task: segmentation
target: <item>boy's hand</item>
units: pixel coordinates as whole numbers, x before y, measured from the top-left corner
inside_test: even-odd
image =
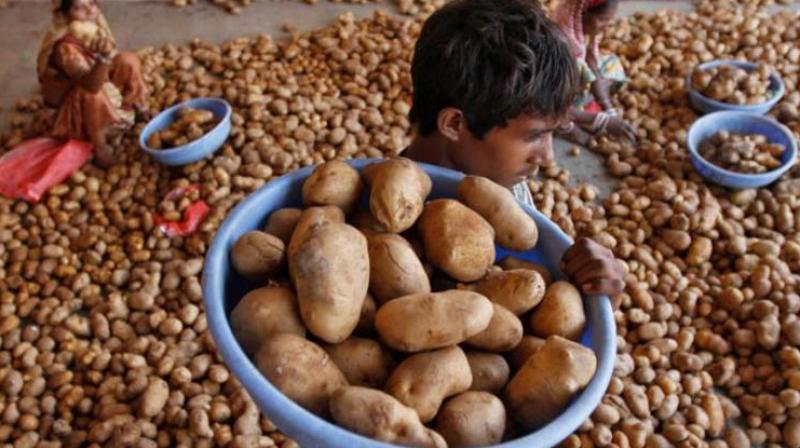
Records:
[[[605,294],[613,297],[620,294],[624,287],[624,270],[622,265],[614,256],[611,250],[588,238],[582,237],[569,248],[562,257],[561,266],[562,271],[568,276],[570,280],[586,294],[595,295]]]

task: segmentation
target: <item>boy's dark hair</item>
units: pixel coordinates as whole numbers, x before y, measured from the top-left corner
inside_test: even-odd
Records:
[[[73,0],[61,0],[59,8],[61,12],[65,14],[69,13],[73,3]]]
[[[556,117],[564,114],[573,103],[578,91],[578,70],[567,43],[558,26],[548,18],[536,0],[454,0],[431,15],[424,24],[415,48],[411,69],[413,85],[413,105],[410,112],[410,122],[417,124],[419,133],[425,135],[437,130],[437,115],[445,107],[454,107],[463,111],[469,130],[480,139],[494,126],[505,126],[508,120],[526,113],[534,113],[547,117]]]

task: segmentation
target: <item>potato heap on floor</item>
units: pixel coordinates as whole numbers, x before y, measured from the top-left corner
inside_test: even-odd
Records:
[[[512,258],[495,267],[495,243],[515,251],[532,250],[539,236],[535,221],[516,202],[510,191],[483,177],[466,176],[458,185],[458,199],[427,199],[433,186],[427,174],[409,159],[395,158],[366,166],[361,173],[341,160],[319,164],[304,182],[302,192],[305,209],[285,208],[272,212],[264,229],[243,233],[230,251],[234,270],[262,287],[249,292],[234,308],[230,317],[236,338],[264,376],[290,398],[312,412],[350,430],[379,440],[420,447],[459,447],[488,445],[525,434],[552,421],[594,376],[597,362],[594,351],[578,343],[587,322],[580,292],[567,281],[551,282],[550,273],[542,266]],[[369,190],[368,210],[356,210],[363,190]],[[436,291],[434,277],[451,288]]]

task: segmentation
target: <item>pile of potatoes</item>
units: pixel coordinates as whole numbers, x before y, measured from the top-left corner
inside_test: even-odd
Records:
[[[200,138],[204,135],[212,130],[220,122],[211,111],[202,109],[196,109],[188,107],[182,107],[177,112],[177,119],[170,124],[167,128],[153,133],[148,137],[147,142],[148,147],[152,149],[168,149],[185,145]]]
[[[781,157],[785,150],[785,146],[777,143],[770,143],[764,135],[756,134],[739,134],[726,131],[719,131],[710,138],[702,142],[698,149],[699,154],[708,161],[725,169],[742,173],[761,173],[773,170],[781,166]]]
[[[395,158],[366,166],[361,173],[341,160],[320,164],[304,182],[302,193],[305,210],[286,208],[272,212],[263,231],[246,232],[235,242],[230,256],[237,273],[263,286],[248,293],[233,310],[229,319],[237,339],[265,377],[290,398],[312,412],[350,430],[383,441],[422,447],[467,447],[497,443],[542,426],[554,419],[594,376],[597,362],[593,351],[577,342],[586,324],[581,295],[569,282],[553,282],[545,267],[511,257],[495,267],[495,243],[518,252],[533,249],[539,236],[535,222],[516,202],[510,191],[485,178],[467,176],[458,185],[458,199],[426,200],[433,185],[428,175],[409,159]],[[356,210],[363,189],[369,188],[369,211]]]
[[[723,65],[704,70],[695,70],[692,74],[692,84],[694,88],[707,97],[718,101],[740,105],[764,103],[774,94],[770,90],[770,80],[771,68],[765,64],[759,64],[755,70],[751,71],[732,65]]]

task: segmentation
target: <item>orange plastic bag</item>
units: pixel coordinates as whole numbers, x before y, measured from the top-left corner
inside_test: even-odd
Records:
[[[209,206],[204,200],[197,200],[192,203],[184,212],[180,221],[168,221],[159,214],[155,213],[154,222],[157,227],[169,237],[180,237],[187,236],[195,232],[206,216],[211,211]],[[191,192],[199,189],[199,185],[194,184],[184,188],[176,188],[172,190],[165,195],[165,200],[175,199]]]
[[[76,140],[63,141],[50,138],[35,138],[21,143],[0,158],[0,194],[11,199],[23,199],[30,202],[38,202],[43,194],[51,187],[62,182],[66,178],[79,169],[89,160],[92,154],[93,145],[87,142]]]

